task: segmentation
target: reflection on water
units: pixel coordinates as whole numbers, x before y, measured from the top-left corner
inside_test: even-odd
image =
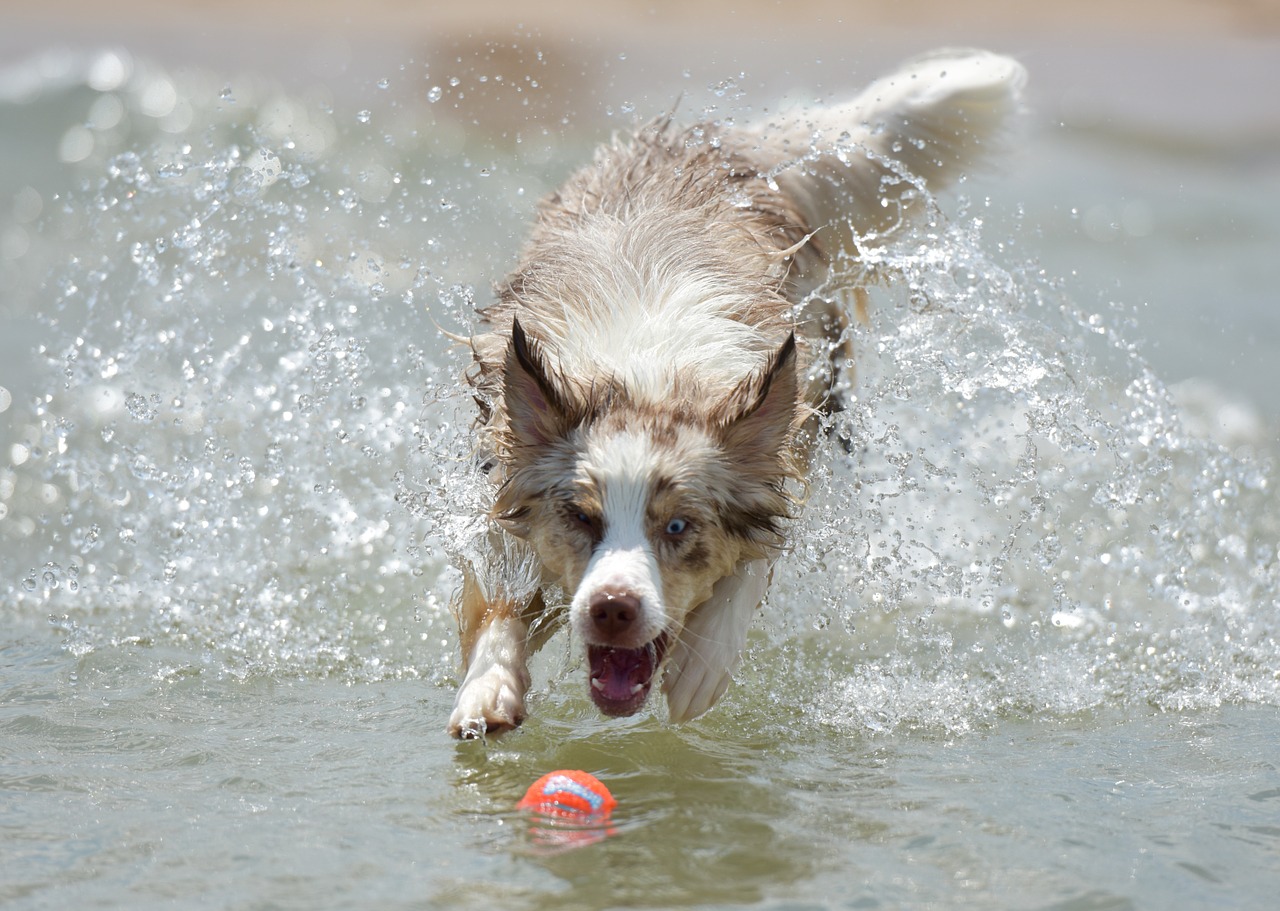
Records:
[[[611,724],[560,720],[558,716],[536,727],[513,750],[459,753],[456,771],[458,785],[477,789],[485,807],[508,807],[542,767],[600,768],[619,804],[611,820],[616,835],[588,851],[549,852],[531,849],[524,817],[500,810],[510,829],[505,836],[512,849],[564,881],[575,883],[576,896],[556,895],[556,907],[595,907],[603,894],[618,903],[658,907],[683,904],[691,882],[713,883],[718,902],[753,903],[778,886],[802,881],[818,868],[813,849],[814,832],[775,826],[773,820],[792,818],[823,819],[829,831],[845,839],[870,837],[879,827],[859,820],[855,806],[835,799],[816,768],[812,779],[792,773],[769,780],[756,775],[762,756],[782,769],[806,748],[748,734],[730,724],[702,734],[674,731],[652,720]],[[884,786],[872,760],[847,761],[839,773],[849,788]],[[467,889],[459,883],[458,901]]]
[[[240,831],[258,813],[273,846],[293,845],[280,806],[336,831],[358,830],[433,900],[479,905],[494,852],[520,858],[520,876],[503,887],[510,905],[754,903],[781,895],[874,882],[879,901],[947,893],[957,863],[997,879],[983,845],[1030,875],[1038,866],[999,838],[1029,813],[1048,829],[1035,848],[1056,857],[1073,824],[1031,804],[985,811],[1001,788],[1002,734],[1048,718],[1015,761],[1015,777],[1031,788],[1037,763],[1089,736],[1142,746],[1164,732],[1104,729],[1124,714],[1280,705],[1280,519],[1273,470],[1255,433],[1227,449],[1203,435],[1204,413],[1179,407],[1146,361],[1128,309],[1088,302],[1038,263],[1024,224],[1002,227],[985,198],[963,199],[893,247],[868,246],[858,265],[876,280],[870,323],[855,330],[858,381],[837,429],[857,445],[826,453],[738,682],[716,713],[682,730],[650,717],[604,722],[592,713],[577,656],[562,635],[537,657],[532,723],[502,744],[454,751],[441,734],[457,667],[446,552],[466,535],[484,493],[470,474],[470,403],[455,382],[466,356],[448,341],[509,260],[543,179],[583,151],[552,129],[494,138],[469,121],[466,94],[498,89],[467,72],[430,74],[423,104],[378,87],[351,109],[254,80],[173,75],[113,54],[1,86],[0,115],[56,150],[0,217],[5,308],[35,357],[7,387],[0,490],[3,603],[16,645],[5,645],[5,733],[28,765],[53,741],[109,769],[15,773],[23,788],[131,794],[124,754],[158,777],[221,775],[182,806]],[[529,782],[552,768],[597,769],[618,798],[617,835],[583,850],[531,858],[510,810]],[[387,754],[425,790],[421,810],[375,775]],[[977,758],[958,810],[947,804],[957,742]],[[1112,792],[1065,788],[1071,799],[1106,814]],[[50,881],[75,858],[23,856]],[[1061,870],[1034,894],[1046,900],[1072,891]],[[343,867],[343,846],[329,847],[314,882]],[[1098,851],[1134,846],[1111,829],[1094,835]],[[749,103],[710,84],[706,106]],[[238,869],[238,841],[210,869]],[[103,846],[50,838],[94,859]],[[1267,721],[1234,722],[1262,742]],[[440,855],[449,869],[425,872],[413,864]],[[162,829],[173,845],[189,844],[178,827]]]

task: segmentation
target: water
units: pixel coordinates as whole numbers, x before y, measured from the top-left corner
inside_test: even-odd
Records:
[[[171,73],[140,58],[114,54],[33,62],[8,73],[0,113],[10,204],[0,223],[6,329],[0,493],[5,632],[0,641],[0,897],[8,907],[678,907],[1270,908],[1279,881],[1280,565],[1275,416],[1266,401],[1197,381],[1171,391],[1158,359],[1171,339],[1120,286],[1101,292],[1080,275],[1100,249],[1148,237],[1175,254],[1201,218],[1254,226],[1212,252],[1243,268],[1215,285],[1246,321],[1268,319],[1251,256],[1280,234],[1277,218],[1249,191],[1224,199],[1212,168],[1169,209],[1151,188],[1146,209],[1053,202],[1056,183],[974,183],[903,243],[867,252],[878,276],[869,325],[857,328],[858,383],[840,429],[857,442],[851,456],[830,445],[736,685],[716,712],[682,729],[651,715],[609,722],[594,715],[573,647],[560,635],[536,659],[531,722],[502,742],[456,745],[442,735],[458,676],[447,553],[469,533],[468,399],[454,382],[466,359],[448,340],[511,259],[534,200],[601,135],[571,121],[517,130],[480,126],[476,112],[516,91],[473,70],[402,67],[346,101],[229,74]],[[530,782],[552,768],[585,768],[605,779],[619,801],[612,837],[578,850],[546,852],[511,808]],[[762,104],[737,71],[695,87],[686,108],[737,117]],[[1041,127],[1027,141],[1065,173],[1107,180],[1101,163],[1057,149],[1072,136]],[[1148,147],[1144,166],[1171,167],[1180,150]],[[610,104],[654,111],[629,90]],[[1274,158],[1255,180],[1275,189]],[[1178,308],[1178,288],[1152,303]]]

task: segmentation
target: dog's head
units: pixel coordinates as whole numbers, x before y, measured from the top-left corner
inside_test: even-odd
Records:
[[[711,596],[712,587],[742,559],[760,557],[781,543],[781,523],[788,513],[787,479],[795,476],[793,448],[797,421],[797,366],[795,338],[790,336],[762,369],[721,401],[696,403],[696,396],[682,395],[664,407],[634,399],[624,387],[615,383],[582,388],[551,369],[539,345],[527,337],[518,321],[513,324],[503,390],[506,424],[498,443],[509,471],[496,505],[496,515],[508,530],[532,543],[546,567],[571,591],[570,626],[587,646],[593,701],[606,715],[631,715],[644,704],[670,644],[681,633],[688,613]]]

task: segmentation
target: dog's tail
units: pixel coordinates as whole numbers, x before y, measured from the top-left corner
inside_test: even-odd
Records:
[[[752,127],[758,147],[770,167],[769,176],[794,200],[822,241],[834,225],[846,241],[886,233],[907,218],[924,194],[935,194],[987,161],[998,151],[1020,102],[1027,72],[1015,59],[979,50],[944,50],[909,62],[896,72],[877,80],[847,103],[783,115]]]

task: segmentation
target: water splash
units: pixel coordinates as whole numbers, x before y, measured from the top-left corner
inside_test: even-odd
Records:
[[[5,476],[7,549],[35,568],[5,582],[20,615],[55,615],[77,653],[129,640],[184,650],[193,664],[232,674],[342,673],[361,679],[452,672],[440,652],[453,649],[443,595],[421,581],[440,574],[444,554],[394,501],[396,473],[405,462],[418,422],[445,426],[449,402],[424,401],[424,381],[458,369],[438,329],[461,321],[451,301],[451,236],[465,217],[434,206],[434,179],[416,177],[433,144],[408,125],[382,135],[376,164],[387,177],[372,206],[360,140],[341,133],[338,114],[302,104],[274,87],[236,83],[236,120],[222,114],[227,95],[197,84],[180,87],[198,126],[171,135],[143,118],[149,88],[126,81],[119,87],[135,127],[125,150],[83,164],[85,184],[46,215],[40,230],[69,251],[53,272],[40,356],[48,376],[45,391],[14,419],[23,456]],[[449,176],[453,191],[467,193],[465,178]],[[389,219],[409,225],[396,234]]]
[[[854,331],[858,378],[850,408],[836,418],[832,437],[857,441],[854,454],[825,462],[774,604],[819,589],[814,626],[842,640],[848,658],[829,668],[815,695],[828,722],[861,731],[915,727],[960,732],[1007,714],[1076,713],[1115,703],[1182,709],[1242,701],[1276,702],[1280,581],[1275,495],[1269,467],[1188,432],[1170,395],[1126,336],[1127,313],[1118,305],[1104,313],[1088,312],[1032,261],[1009,267],[987,253],[979,218],[963,214],[891,246],[867,247],[859,267],[887,277],[868,325]]]
[[[111,98],[70,164],[83,184],[39,211],[26,258],[50,264],[40,352],[46,377],[36,398],[10,404],[15,435],[0,483],[6,555],[5,602],[19,619],[44,621],[74,655],[112,647],[152,649],[165,673],[449,679],[457,667],[446,556],[476,545],[487,493],[470,458],[470,403],[456,381],[464,362],[439,331],[461,329],[525,215],[515,180],[530,167],[487,147],[484,183],[460,152],[464,127],[430,103],[411,121],[391,105],[340,112],[254,80],[178,79],[120,58],[64,90]],[[877,279],[870,324],[854,329],[857,377],[817,466],[810,503],[783,561],[747,675],[730,699],[796,701],[807,720],[862,734],[918,728],[958,734],[1008,715],[1071,714],[1120,703],[1172,710],[1230,702],[1279,702],[1280,520],[1270,465],[1193,434],[1165,388],[1144,363],[1124,306],[1089,309],[1008,241],[989,238],[983,208],[969,205],[889,244],[869,243],[829,290],[839,294],[852,273]],[[729,82],[709,88],[718,105],[739,90]]]

